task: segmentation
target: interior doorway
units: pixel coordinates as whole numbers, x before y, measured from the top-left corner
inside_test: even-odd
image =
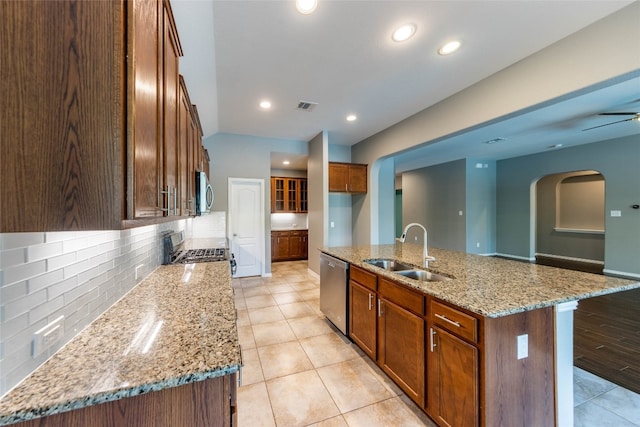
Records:
[[[535,257],[536,263],[570,269],[602,274],[604,265],[605,217],[605,180],[603,175],[593,169],[548,175],[537,180],[535,192],[536,197],[535,208]]]
[[[237,261],[237,271],[235,277],[255,276],[264,274],[265,256],[264,183],[262,179],[229,178],[228,182],[229,208],[228,228],[231,250]]]

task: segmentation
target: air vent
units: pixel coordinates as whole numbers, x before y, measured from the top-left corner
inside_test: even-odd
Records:
[[[502,142],[506,140],[506,138],[499,137],[486,141],[483,142],[486,144],[493,144]]]
[[[299,102],[296,108],[301,111],[311,112],[318,104],[318,103],[306,101],[299,101]]]

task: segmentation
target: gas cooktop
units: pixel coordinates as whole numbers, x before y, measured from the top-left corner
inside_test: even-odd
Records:
[[[183,249],[184,243],[184,232],[168,232],[163,238],[163,264],[179,264],[203,262],[230,261],[229,250],[223,247],[200,249]]]

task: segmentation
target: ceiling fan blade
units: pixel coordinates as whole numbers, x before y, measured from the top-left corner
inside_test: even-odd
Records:
[[[599,113],[599,115],[609,116],[622,115],[636,115],[640,114],[640,113],[636,112],[609,112],[607,113]]]
[[[613,122],[584,129],[581,131],[586,131],[611,125],[618,123],[626,122],[628,121],[637,120],[638,118],[638,116],[630,118],[629,118]]]

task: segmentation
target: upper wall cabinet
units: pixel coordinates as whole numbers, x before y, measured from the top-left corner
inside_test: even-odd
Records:
[[[0,35],[14,53],[1,61],[3,84],[0,157],[3,163],[0,190],[0,232],[114,229],[146,224],[169,217],[189,214],[188,206],[183,208],[181,201],[189,202],[191,171],[203,162],[200,157],[202,131],[193,131],[193,117],[189,118],[188,143],[178,140],[179,71],[178,64],[182,51],[168,0],[144,0],[104,2],[45,2],[38,0],[3,3],[0,19]],[[195,110],[189,101],[189,116]],[[183,190],[180,174],[188,187]],[[181,155],[186,159],[186,165],[181,166]]]
[[[329,191],[332,192],[359,193],[367,193],[367,164],[340,163],[336,162],[329,162]]]
[[[302,178],[271,177],[271,213],[278,213],[287,212],[292,213],[306,213],[308,210],[308,202],[307,179]]]
[[[125,75],[126,3],[105,1],[69,2],[30,0],[2,2],[0,17],[0,37],[12,53],[3,55],[0,65],[2,82],[0,133],[2,141],[0,148],[1,169],[0,180],[0,232],[53,231],[60,230],[119,229],[124,215],[124,151],[127,128],[124,123],[127,91]],[[157,128],[149,130],[151,139],[157,137]]]

